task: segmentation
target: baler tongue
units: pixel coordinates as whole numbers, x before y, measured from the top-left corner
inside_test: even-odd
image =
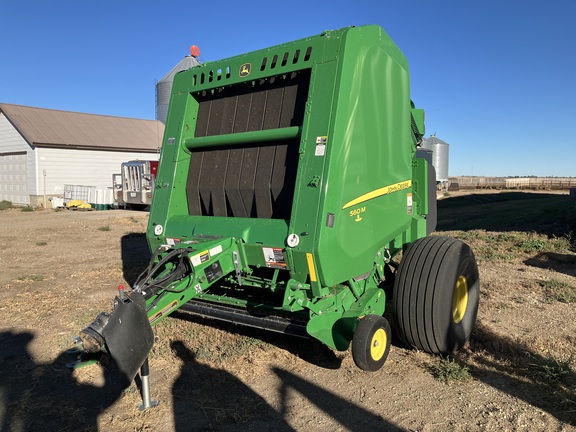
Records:
[[[128,387],[145,361],[153,345],[154,337],[147,315],[145,301],[142,295],[135,293],[131,293],[123,300],[117,297],[115,299],[115,307],[112,314],[100,314],[93,323],[79,333],[85,349],[94,350],[101,348],[101,342],[105,344],[111,356],[115,361],[120,372],[123,387]]]

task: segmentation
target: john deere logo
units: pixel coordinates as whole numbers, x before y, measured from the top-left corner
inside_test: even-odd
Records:
[[[240,69],[239,73],[240,77],[245,77],[249,75],[251,71],[251,64],[249,63],[244,63],[240,68]]]

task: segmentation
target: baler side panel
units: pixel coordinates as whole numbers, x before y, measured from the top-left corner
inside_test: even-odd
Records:
[[[325,200],[320,222],[330,213],[335,214],[333,228],[322,224],[318,246],[319,271],[323,283],[328,286],[369,272],[372,268],[377,251],[410,227],[413,216],[408,205],[409,195],[412,191],[412,161],[414,149],[410,134],[410,93],[408,71],[403,57],[390,44],[388,36],[376,28],[368,27],[356,32],[349,32],[346,36],[342,58],[338,96],[334,117],[334,126],[328,139],[329,168],[326,174]]]

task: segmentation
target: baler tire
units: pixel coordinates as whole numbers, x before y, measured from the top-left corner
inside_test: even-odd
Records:
[[[396,330],[400,339],[407,345],[434,354],[447,355],[460,348],[469,340],[478,310],[479,296],[479,274],[474,254],[468,245],[459,240],[448,237],[430,236],[416,241],[408,247],[400,263],[394,285],[392,302]]]
[[[352,343],[352,356],[355,363],[360,369],[370,372],[374,372],[378,370],[382,367],[386,360],[390,351],[391,339],[391,330],[389,322],[383,316],[373,315],[367,315],[359,321],[354,333]]]

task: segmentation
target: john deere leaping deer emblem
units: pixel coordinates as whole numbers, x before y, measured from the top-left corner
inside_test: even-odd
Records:
[[[240,77],[245,77],[249,75],[251,71],[251,64],[249,63],[245,63],[241,65],[239,73]]]

